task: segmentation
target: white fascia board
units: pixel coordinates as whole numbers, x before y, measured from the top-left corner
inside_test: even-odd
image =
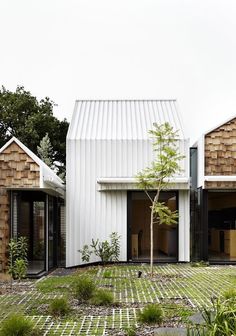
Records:
[[[205,181],[210,182],[228,182],[232,181],[232,182],[236,181],[236,175],[231,175],[233,176],[227,175],[223,175],[219,176],[205,176]]]
[[[128,178],[116,177],[118,178],[110,177],[102,177],[97,179],[97,183],[102,184],[109,184],[120,183],[118,184],[125,183],[125,184],[130,183],[137,184],[138,182],[136,178]],[[174,178],[164,179],[164,182],[171,183],[189,183],[190,181],[190,179],[186,177],[172,177]]]
[[[120,190],[135,190],[139,189],[138,187],[138,183],[136,178],[99,178],[98,177],[97,182],[99,186],[97,190],[99,191]],[[167,190],[189,190],[190,186],[190,179],[185,177],[174,177],[176,178],[169,179],[166,181],[168,184]]]

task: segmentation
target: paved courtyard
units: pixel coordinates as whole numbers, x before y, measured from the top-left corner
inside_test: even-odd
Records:
[[[189,316],[203,306],[210,306],[212,297],[219,296],[223,291],[236,286],[236,266],[193,267],[183,264],[176,265],[159,265],[154,267],[154,277],[150,278],[148,265],[120,265],[104,267],[95,267],[79,270],[69,275],[63,276],[50,275],[38,281],[27,281],[17,290],[17,285],[12,286],[14,291],[1,289],[0,302],[0,322],[12,313],[18,311],[22,312],[38,326],[47,335],[114,335],[123,329],[133,326],[140,327],[137,318],[138,312],[148,303],[160,303],[166,314],[165,325],[186,325]],[[116,305],[109,307],[101,307],[77,304],[71,299],[74,314],[62,319],[55,319],[47,313],[47,307],[53,298],[66,296],[71,297],[71,285],[74,279],[82,273],[87,273],[93,278],[97,286],[108,290],[113,293]],[[138,278],[138,271],[142,271],[142,277]]]

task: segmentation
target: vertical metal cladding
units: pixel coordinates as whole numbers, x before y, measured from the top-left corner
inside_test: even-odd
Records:
[[[102,240],[109,239],[110,232],[118,232],[121,236],[121,261],[127,261],[127,190],[114,190],[98,191],[97,179],[104,177],[134,177],[140,170],[148,165],[153,157],[152,147],[148,132],[152,127],[154,121],[158,123],[165,121],[171,122],[175,129],[180,129],[181,139],[184,139],[182,130],[176,110],[175,101],[77,101],[68,134],[67,141],[67,252],[66,263],[68,267],[81,264],[81,256],[78,250],[86,244],[90,244],[92,238]],[[179,199],[180,205],[186,212],[187,200],[186,195],[182,193]],[[182,176],[188,176],[188,158],[182,161],[183,169]],[[180,145],[181,151],[185,152],[188,148],[186,141],[181,140]],[[187,259],[187,252],[181,253],[181,258]],[[181,227],[186,230],[184,222]],[[185,214],[184,220],[188,220]],[[90,261],[96,261],[95,257]]]

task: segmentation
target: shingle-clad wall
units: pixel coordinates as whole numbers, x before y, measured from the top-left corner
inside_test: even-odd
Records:
[[[223,175],[236,175],[236,118],[219,127],[209,133],[205,135],[205,176],[214,175],[218,176]]]
[[[7,266],[7,246],[9,242],[9,238],[10,206],[9,194],[7,188],[36,188],[40,186],[40,169],[38,165],[13,141],[4,151],[0,153],[0,261],[2,266],[0,266],[4,271]]]

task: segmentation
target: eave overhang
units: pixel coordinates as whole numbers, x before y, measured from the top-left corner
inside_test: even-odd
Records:
[[[101,177],[97,179],[98,189],[98,191],[113,190],[138,190],[140,189],[138,185],[137,179],[132,177]],[[166,183],[168,183],[168,190],[189,190],[190,186],[190,179],[186,177],[173,177],[175,178],[170,178],[165,180]]]

